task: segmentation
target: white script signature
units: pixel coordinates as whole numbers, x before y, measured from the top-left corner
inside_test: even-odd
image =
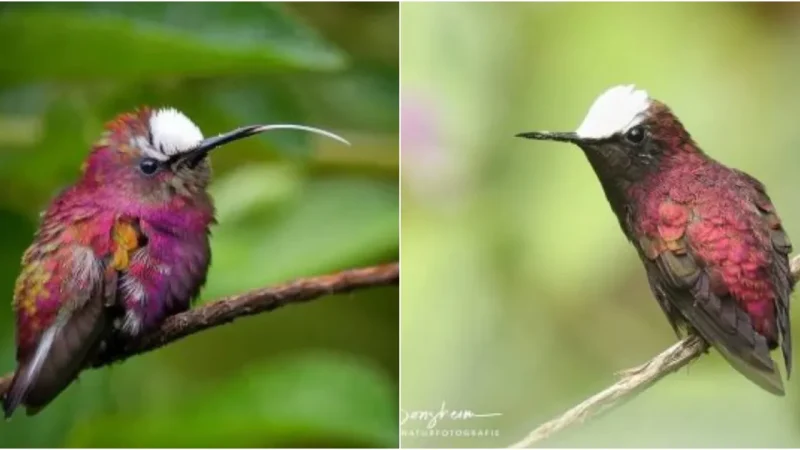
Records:
[[[502,413],[477,413],[469,409],[457,410],[448,409],[444,400],[441,405],[440,409],[436,410],[422,410],[408,411],[401,408],[401,426],[410,421],[425,421],[427,429],[432,429],[436,427],[440,420],[447,419],[455,421],[464,421],[472,419],[502,416]]]

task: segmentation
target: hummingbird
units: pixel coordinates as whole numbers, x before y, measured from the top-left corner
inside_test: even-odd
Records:
[[[582,150],[594,171],[627,239],[636,249],[645,269],[652,292],[676,334],[692,333],[699,336],[721,353],[732,366],[757,385],[774,395],[784,395],[782,376],[769,352],[781,347],[788,380],[791,370],[792,354],[789,307],[794,284],[789,261],[792,245],[764,185],[747,173],[724,165],[703,152],[668,106],[632,85],[611,87],[595,100],[581,124],[574,133],[538,131],[521,133],[517,137],[573,143]]]
[[[115,344],[130,342],[142,334],[157,328],[168,316],[187,310],[204,285],[211,258],[208,230],[216,223],[213,202],[207,190],[211,177],[209,153],[224,144],[256,134],[277,129],[295,129],[321,134],[348,144],[342,137],[320,129],[294,124],[252,125],[207,139],[187,116],[173,108],[143,108],[120,115],[106,125],[101,138],[93,145],[76,182],[61,192],[43,213],[31,246],[24,253],[21,272],[16,282],[13,305],[16,317],[17,369],[2,404],[7,419],[19,405],[24,405],[29,416],[37,413],[62,392],[101,351]]]

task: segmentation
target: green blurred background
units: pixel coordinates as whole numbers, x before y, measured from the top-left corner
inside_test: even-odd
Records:
[[[438,410],[444,400],[448,409],[504,414],[498,417],[439,423],[435,429],[496,429],[500,436],[463,438],[435,436],[411,437],[425,423],[407,421],[401,432],[402,446],[505,446],[522,438],[528,431],[616,381],[614,372],[642,363],[677,340],[651,294],[635,251],[625,240],[586,159],[576,147],[514,139],[514,133],[538,129],[574,131],[597,95],[614,84],[635,83],[672,107],[702,147],[716,159],[750,173],[765,182],[791,236],[800,241],[799,181],[800,112],[800,7],[796,4],[431,4],[402,4],[402,262],[402,410]],[[713,353],[661,382],[628,404],[586,425],[562,432],[544,446],[743,447],[800,446],[800,385],[796,374],[787,385],[787,398],[776,398],[758,389]]]
[[[302,132],[278,132],[236,143],[214,154],[215,181],[213,187],[220,223],[212,233],[213,261],[201,303],[226,295],[299,277],[398,259],[398,6],[394,4],[329,4],[193,3],[87,4],[5,4],[0,7],[0,230],[0,285],[9,305],[21,254],[31,240],[40,212],[58,189],[75,180],[81,162],[108,119],[141,105],[178,107],[210,135],[251,123],[299,123],[326,128],[350,139],[352,148]],[[108,369],[88,371],[40,415],[29,419],[21,413],[0,425],[0,446],[397,446],[398,391],[398,288],[366,290],[249,318],[195,336]],[[0,309],[0,371],[14,368],[13,320],[10,306]]]

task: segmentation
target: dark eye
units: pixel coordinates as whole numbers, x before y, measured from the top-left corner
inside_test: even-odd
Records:
[[[625,134],[625,139],[634,144],[639,144],[644,140],[645,134],[644,128],[641,126],[634,126],[628,130]]]
[[[139,162],[139,167],[142,173],[146,175],[151,175],[155,173],[159,169],[160,165],[158,161],[154,159],[150,158],[144,158]]]

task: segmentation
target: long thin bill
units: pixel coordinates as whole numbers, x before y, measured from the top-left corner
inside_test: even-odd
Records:
[[[197,164],[201,160],[212,150],[227,143],[268,131],[284,129],[290,129],[310,132],[330,138],[349,146],[350,144],[347,140],[338,135],[323,129],[308,126],[293,124],[275,124],[271,125],[253,125],[239,128],[229,132],[205,139],[198,143],[192,150],[187,153],[176,155],[174,159],[186,162],[191,165]]]
[[[564,142],[570,142],[574,143],[580,140],[579,136],[574,132],[557,132],[536,131],[532,132],[526,132],[515,135],[515,137],[520,137],[529,139],[557,141]]]
[[[349,141],[334,133],[318,128],[308,126],[293,124],[276,124],[272,125],[268,125],[258,126],[253,130],[252,134],[255,134],[268,131],[282,129],[292,129],[310,132],[330,138],[349,146],[351,145]]]

